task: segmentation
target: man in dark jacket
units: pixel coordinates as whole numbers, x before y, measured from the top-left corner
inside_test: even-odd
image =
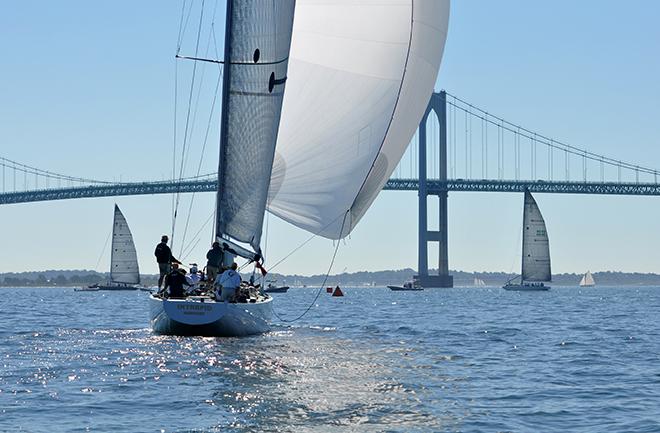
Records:
[[[161,238],[161,242],[157,245],[154,252],[159,268],[159,274],[158,286],[160,290],[164,278],[170,271],[172,263],[181,264],[172,254],[171,250],[167,244],[169,239],[167,235],[163,235]]]
[[[171,272],[168,273],[164,279],[165,283],[163,292],[166,293],[169,288],[169,298],[185,298],[184,285],[191,286],[191,285],[187,280],[184,273],[185,271],[178,269],[178,265],[175,263],[173,263]]]
[[[224,257],[224,253],[220,245],[217,241],[212,244],[212,248],[208,251],[206,256],[207,260],[207,279],[212,285],[221,269]]]

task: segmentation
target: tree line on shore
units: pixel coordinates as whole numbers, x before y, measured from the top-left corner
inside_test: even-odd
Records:
[[[49,270],[41,271],[14,273],[0,273],[0,287],[62,287],[83,286],[109,280],[109,274],[85,270]],[[366,272],[343,273],[330,276],[325,285],[330,286],[370,286],[381,287],[394,284],[398,285],[412,278],[416,273],[412,268],[407,269]],[[633,273],[606,271],[593,273],[597,285],[612,286],[620,285],[635,286],[660,286],[660,275],[652,273]],[[475,279],[483,280],[486,286],[500,286],[515,274],[500,272],[477,272],[449,271],[454,277],[454,286],[475,286]],[[312,287],[321,285],[325,276],[321,275],[306,276],[300,275],[285,275],[272,273],[266,276],[265,282],[272,282],[277,285],[304,286]],[[562,286],[577,286],[582,274],[565,273],[553,275],[553,285]],[[141,276],[142,284],[146,286],[156,285],[158,276],[151,274]],[[250,274],[243,274],[243,278],[249,278]]]

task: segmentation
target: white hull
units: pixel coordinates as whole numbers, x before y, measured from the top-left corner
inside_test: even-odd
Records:
[[[263,301],[252,303],[239,303],[217,302],[206,298],[164,299],[151,295],[149,299],[150,309],[150,323],[153,330],[156,334],[174,335],[218,336],[223,337],[243,336],[264,333],[270,330],[269,322],[272,316],[272,298],[268,297]]]
[[[389,285],[387,286],[390,290],[395,291],[422,291],[425,290],[421,287],[411,287],[399,286]]]
[[[521,284],[523,285],[517,284],[508,284],[504,286],[503,285],[503,289],[511,291],[546,291],[550,289],[550,286],[544,285],[535,285]]]
[[[97,287],[81,287],[79,288],[74,288],[74,291],[78,292],[99,291],[99,288]]]
[[[99,284],[98,289],[99,290],[115,291],[122,290],[139,290],[141,286],[135,285],[130,285],[108,284]]]

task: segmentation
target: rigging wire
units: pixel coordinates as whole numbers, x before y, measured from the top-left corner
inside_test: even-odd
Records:
[[[339,214],[337,217],[317,232],[313,234],[306,240],[274,264],[275,265],[269,266],[270,272],[283,262],[300,249],[307,244],[321,233],[327,228],[339,220],[340,217],[345,216],[345,214]],[[342,224],[342,232],[344,225],[344,221]]]
[[[200,228],[193,236],[191,241],[187,244],[185,248],[182,249],[182,256],[184,251],[186,252],[186,256],[190,254],[192,251],[191,244],[197,239],[200,234],[206,227],[215,215],[215,209],[209,216],[205,222],[204,222]]]
[[[95,264],[94,270],[98,271],[98,268],[101,260],[106,250],[107,245],[110,238],[112,234],[112,229],[108,234],[104,243],[101,253],[98,258],[96,265]]]
[[[172,169],[172,181],[175,181],[176,177],[176,164],[177,142],[177,126],[178,104],[178,62],[175,55],[174,66],[174,101],[173,106],[173,146]],[[184,25],[183,27],[185,12],[186,0],[184,0],[182,4],[181,16],[179,26],[179,30],[177,39],[176,54],[180,52],[184,31]],[[173,230],[175,223],[175,194],[172,194],[171,201],[172,238],[174,235]],[[192,1],[190,6],[192,9]]]
[[[196,174],[198,177],[201,170],[204,159],[206,148],[217,101],[218,92],[222,81],[223,70],[221,65],[218,65],[219,74],[213,94],[214,94],[204,137]],[[189,204],[185,226],[184,228],[182,244],[185,243],[186,238],[193,206],[196,195],[193,191]],[[211,38],[213,39],[215,52],[217,57],[218,49],[214,28],[214,20],[211,24],[211,31],[209,34],[209,39],[206,50],[207,55],[210,47]],[[217,0],[216,1],[212,19],[215,19],[217,7]],[[200,85],[197,100],[197,104],[199,104],[199,92],[201,92],[201,82]],[[196,107],[193,123],[194,126],[197,111]],[[203,81],[204,73],[205,69],[203,69],[201,81]]]
[[[179,54],[188,25],[191,14],[193,9],[194,1],[191,1],[189,6],[187,15],[185,14],[185,10],[186,0],[184,0],[182,6],[181,16],[180,23],[178,39],[177,44],[177,49],[176,53]],[[186,18],[184,22],[184,14]]]
[[[197,62],[194,62],[189,95],[188,100],[188,105],[181,154],[181,159],[179,171],[179,183],[183,176],[185,156],[186,154],[188,133],[190,122],[190,116],[191,112],[197,66]],[[179,187],[176,192],[175,195],[171,233],[171,245],[174,246],[175,228],[181,192]],[[199,45],[201,34],[202,25],[204,13],[204,6],[205,0],[202,0],[200,11],[199,27],[198,28],[195,49],[195,56],[198,56]]]
[[[339,247],[341,243],[338,241],[335,246],[334,252],[329,266],[322,283],[317,292],[313,300],[304,311],[300,315],[293,319],[286,319],[280,316],[274,308],[272,310],[276,317],[281,321],[285,323],[291,323],[296,321],[300,319],[306,315],[311,309],[315,304],[319,297],[326,284],[335,261]],[[342,225],[339,234],[343,233],[344,224],[349,213],[347,210],[343,215]]]
[[[195,107],[188,136],[188,141],[192,140],[193,133],[196,123],[204,80],[207,68],[202,68],[197,93],[195,100]],[[204,54],[207,59],[212,40],[215,41],[213,33],[209,31],[208,37]],[[216,16],[218,0],[216,0],[215,3],[212,15],[211,30],[214,30],[215,16]],[[183,163],[185,168],[188,164],[188,158],[191,151],[187,151]],[[222,72],[221,64],[218,64],[218,69]],[[213,92],[216,97],[218,92]],[[200,20],[200,32],[201,30],[201,18]],[[216,57],[217,55],[217,45],[216,47]]]
[[[608,165],[617,166],[630,171],[640,172],[653,175],[657,174],[658,170],[647,167],[642,167],[631,163],[618,160],[594,153],[548,137],[507,121],[500,117],[489,114],[490,120],[486,116],[487,112],[451,94],[447,93],[447,95],[452,97],[453,101],[447,99],[447,104],[467,113],[469,108],[471,115],[479,118],[486,119],[487,122],[497,126],[502,129],[502,136],[505,130],[514,134],[519,133],[522,137],[529,138],[534,137],[536,141],[545,145],[565,152],[578,157],[584,157],[594,161],[601,162],[601,160]],[[471,112],[472,108],[478,112]]]

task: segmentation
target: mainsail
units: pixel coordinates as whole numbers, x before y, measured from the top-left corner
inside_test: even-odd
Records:
[[[282,117],[268,198],[268,210],[294,225],[329,238],[337,239],[346,236],[365,213],[399,162],[423,115],[434,87],[447,34],[450,0],[337,0],[333,1],[297,0],[290,56],[287,87],[282,110]]]
[[[244,243],[249,243],[255,252],[259,253],[263,219],[270,180],[287,73],[295,0],[227,0],[221,129],[220,154],[218,174],[218,189],[216,232],[219,241],[230,239]]]
[[[117,205],[115,203],[114,213],[111,254],[110,278],[113,283],[132,284],[140,284],[139,270],[136,251],[132,235],[125,218]]]
[[[551,270],[549,246],[549,241],[545,223],[539,208],[533,197],[529,191],[525,191],[523,219],[522,272],[522,280],[532,282],[542,282],[551,281]]]

